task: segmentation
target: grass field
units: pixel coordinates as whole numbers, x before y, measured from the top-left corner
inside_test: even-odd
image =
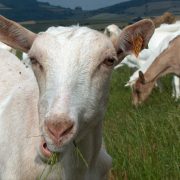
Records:
[[[113,159],[113,174],[116,180],[126,179],[135,180],[176,180],[180,179],[180,104],[171,98],[171,93],[172,89],[170,76],[163,78],[164,90],[162,94],[158,90],[154,90],[147,102],[137,109],[131,105],[131,91],[129,88],[125,88],[124,85],[131,73],[129,69],[124,67],[119,69],[113,74],[110,93],[110,97],[104,125],[105,125],[104,134],[105,139],[108,151],[111,155]]]
[[[87,19],[71,20],[65,20],[61,19],[57,20],[53,20],[47,21],[49,20],[41,21],[40,21],[35,22],[34,20],[32,24],[31,20],[28,24],[28,22],[24,22],[21,24],[27,28],[35,32],[44,31],[49,27],[54,26],[70,26],[79,24],[81,26],[87,26],[94,29],[100,30],[104,30],[105,27],[113,23],[121,27],[125,26],[130,19],[130,17],[126,16],[122,16],[115,14],[100,14]]]

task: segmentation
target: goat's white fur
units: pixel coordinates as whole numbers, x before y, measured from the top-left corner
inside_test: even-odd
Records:
[[[114,24],[110,24],[112,25],[107,26],[104,31],[104,35],[105,34],[110,37],[113,36],[117,36],[118,37],[122,31],[117,25]]]
[[[0,43],[0,49],[3,49],[8,51],[16,55],[16,50],[5,44],[1,42]]]
[[[174,75],[173,77],[172,86],[172,97],[176,98],[174,99],[177,100],[180,98],[180,78]]]

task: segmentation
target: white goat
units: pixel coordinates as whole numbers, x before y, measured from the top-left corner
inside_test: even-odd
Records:
[[[1,73],[0,80],[0,173],[0,179],[4,180],[37,179],[44,172],[41,178],[68,180],[100,180],[107,179],[108,172],[111,167],[111,158],[102,145],[102,122],[106,107],[110,79],[115,63],[118,63],[118,58],[132,52],[133,48],[132,37],[136,38],[137,35],[141,34],[146,46],[154,30],[154,24],[149,20],[144,20],[139,22],[124,29],[121,34],[114,42],[103,34],[94,30],[84,27],[63,27],[51,28],[44,32],[37,34],[32,33],[18,24],[1,16],[0,19],[0,40],[15,48],[19,49],[27,53],[30,59],[29,63],[32,67],[27,68],[13,55],[2,50],[0,52],[0,69]],[[60,155],[57,162],[52,168],[47,162],[54,152]],[[75,145],[82,154],[84,160],[79,156],[75,150]],[[117,58],[117,52],[121,51],[122,53]]]
[[[16,55],[16,50],[5,44],[1,42],[0,43],[0,49],[3,49],[8,51]]]

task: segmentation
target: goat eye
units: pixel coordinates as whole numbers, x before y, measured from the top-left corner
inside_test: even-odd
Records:
[[[36,66],[34,67],[39,67],[39,68],[42,72],[43,68],[43,67],[36,59],[36,58],[31,57],[30,60],[31,60],[31,64],[34,65]]]
[[[107,66],[113,66],[115,62],[115,59],[113,58],[108,58],[104,60],[103,64],[105,64]]]
[[[31,63],[35,65],[36,64],[38,63],[36,59],[37,58],[31,57],[30,56]]]
[[[135,92],[139,95],[141,93],[139,89],[136,89]]]

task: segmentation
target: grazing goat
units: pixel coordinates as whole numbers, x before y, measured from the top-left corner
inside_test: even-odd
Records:
[[[163,16],[156,17],[153,21],[155,25],[155,27],[159,27],[160,28],[156,28],[155,32],[150,40],[148,45],[148,49],[143,49],[145,50],[141,51],[138,57],[131,55],[126,56],[115,68],[116,69],[125,65],[126,65],[134,70],[136,70],[140,69],[144,66],[148,66],[152,63],[155,58],[153,58],[154,50],[157,53],[156,49],[161,47],[159,46],[166,37],[171,34],[180,31],[180,23],[178,20],[175,24],[171,24],[175,22],[175,18],[171,13],[167,12],[162,15]],[[174,76],[172,82],[172,89],[173,87],[172,97],[175,97],[176,101],[180,96],[180,88],[179,81],[180,81],[177,76]],[[121,31],[118,26],[114,25],[110,25],[105,29],[104,33],[108,36],[111,37],[115,36],[116,37]],[[158,79],[156,84],[160,89],[160,91],[162,91],[163,87],[159,79]],[[134,79],[138,78],[137,73],[136,73],[130,77],[130,81],[128,82],[133,82],[133,78]],[[127,87],[131,84],[127,83],[126,85]],[[146,62],[149,61],[150,59],[150,62]],[[152,56],[151,57],[151,58],[148,57]],[[162,24],[165,23],[167,24]]]
[[[180,54],[179,50],[180,44],[180,32],[176,33],[173,33],[167,37],[166,38],[162,43],[159,49],[157,49],[156,57],[153,57],[153,61],[152,64],[141,69],[143,71],[136,71],[134,77],[140,76],[138,78],[133,80],[132,79],[130,80],[133,81],[128,83],[132,83],[133,91],[132,93],[133,103],[135,105],[141,104],[144,100],[145,101],[151,92],[157,79],[167,74],[172,73],[178,76],[180,76]],[[179,92],[180,91],[176,92],[179,93]],[[157,51],[159,50],[160,52]]]
[[[163,24],[158,28],[156,28],[154,33],[149,42],[148,46],[149,48],[141,51],[138,58],[133,55],[129,55],[118,65],[114,68],[116,69],[119,67],[120,67],[125,64],[132,68],[137,69],[138,69],[130,78],[129,82],[125,85],[128,86],[134,84],[134,83],[138,77],[138,71],[145,68],[146,67],[148,68],[153,62],[156,58],[162,51],[162,50],[164,47],[164,43],[168,45],[169,39],[168,37],[173,37],[173,33],[178,34],[180,33],[180,23],[178,20],[175,24],[167,25],[168,24]],[[172,96],[175,97],[176,101],[180,96],[180,92],[179,94],[180,89],[178,77],[174,77],[172,83],[173,91]],[[160,89],[160,91],[162,91],[162,87],[161,83],[158,78],[157,83],[157,84]]]
[[[18,179],[35,179],[39,178],[69,180],[102,180],[107,179],[108,172],[111,167],[111,158],[107,153],[104,146],[102,146],[102,122],[105,112],[108,95],[108,89],[114,65],[118,63],[125,56],[134,52],[134,42],[139,36],[144,40],[140,48],[145,48],[154,31],[154,26],[151,20],[143,20],[125,28],[117,38],[112,40],[100,32],[84,27],[54,27],[50,28],[45,32],[35,34],[16,23],[0,16],[0,40],[12,47],[28,53],[29,59],[29,67],[25,67],[15,56],[2,50],[0,52],[0,67],[1,71],[0,82],[0,154],[0,179]],[[48,162],[54,153],[56,153],[57,163],[52,167]],[[76,148],[81,152],[81,155],[77,155]]]

